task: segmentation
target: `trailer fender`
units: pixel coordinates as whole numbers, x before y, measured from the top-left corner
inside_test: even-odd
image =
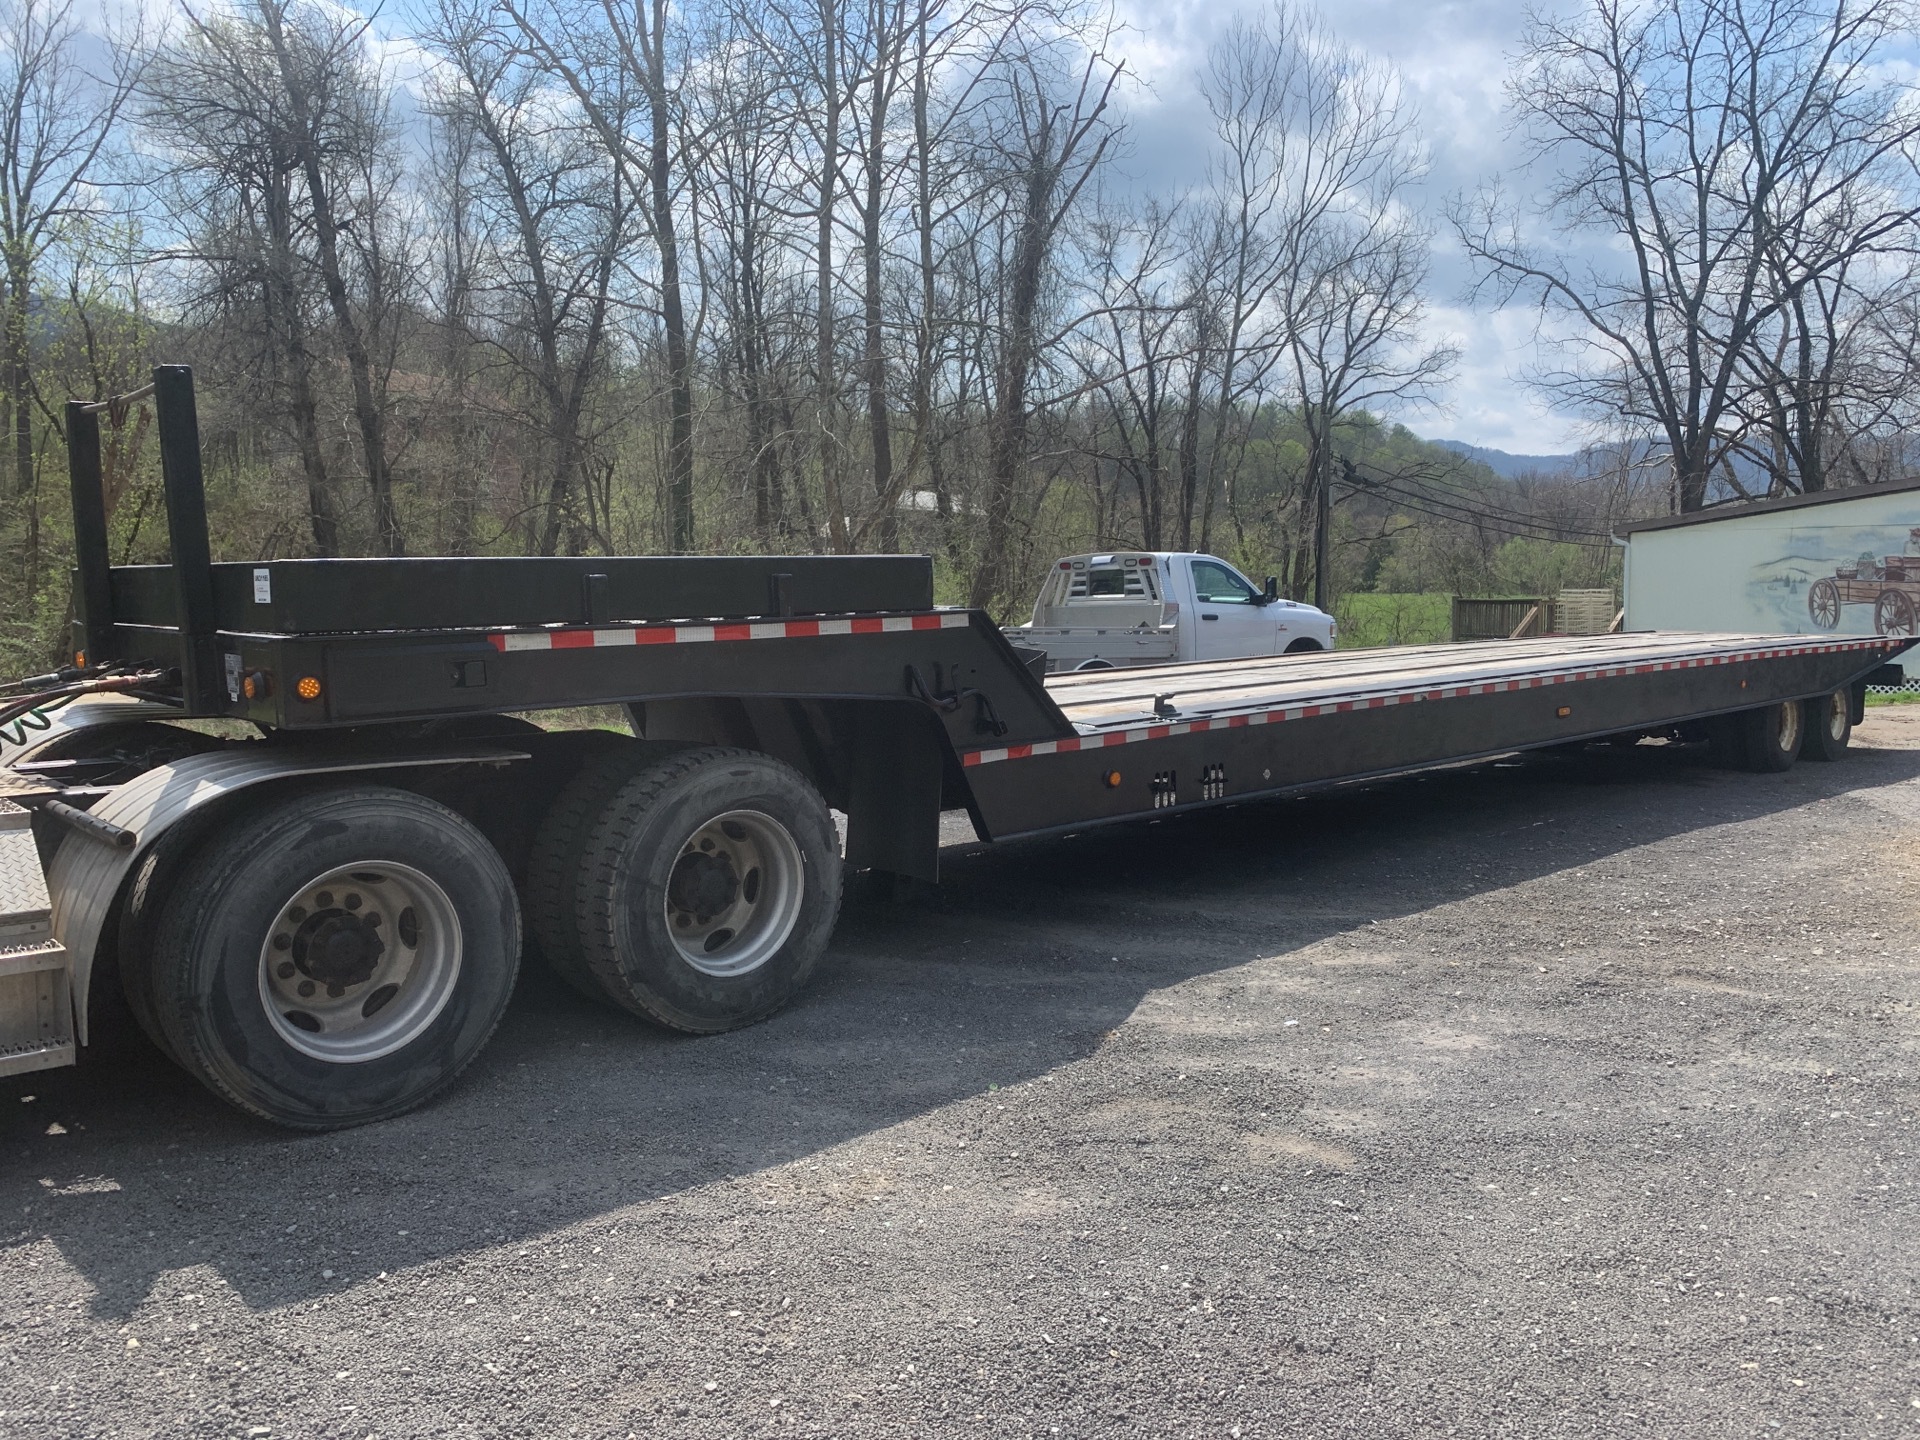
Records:
[[[17,727],[0,730],[0,766],[33,758],[39,749],[53,741],[78,730],[150,719],[178,719],[181,713],[177,706],[130,698],[102,697],[97,699],[79,701],[44,715],[44,728],[28,724],[17,726],[22,741],[16,744],[7,732]]]
[[[190,756],[147,772],[106,794],[89,812],[94,819],[132,834],[133,843],[117,846],[85,834],[67,834],[55,854],[47,875],[54,937],[66,948],[72,968],[72,991],[78,1039],[86,1044],[90,977],[108,915],[138,862],[166,832],[195,812],[250,787],[293,777],[472,764],[496,766],[530,758],[527,751],[479,746],[418,752],[354,755],[248,746],[239,749]]]

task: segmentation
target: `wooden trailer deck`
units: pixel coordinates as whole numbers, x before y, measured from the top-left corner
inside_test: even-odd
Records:
[[[1841,638],[1664,632],[1368,649],[1048,676],[1046,690],[1081,735],[1103,734],[1111,730],[1279,711],[1321,714],[1535,688],[1550,685],[1805,655],[1885,651],[1889,642],[1878,637]]]

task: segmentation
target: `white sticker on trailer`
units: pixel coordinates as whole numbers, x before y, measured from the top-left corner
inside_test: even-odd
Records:
[[[271,571],[267,568],[255,568],[252,572],[253,602],[257,604],[270,604],[272,600],[271,587]]]

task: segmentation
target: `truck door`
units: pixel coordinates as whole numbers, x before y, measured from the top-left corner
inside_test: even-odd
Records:
[[[1216,660],[1274,653],[1277,628],[1269,607],[1260,603],[1261,593],[1226,563],[1209,557],[1197,557],[1187,561],[1194,599],[1193,660]]]

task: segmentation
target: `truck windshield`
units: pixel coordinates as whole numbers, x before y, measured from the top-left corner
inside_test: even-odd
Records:
[[[1215,561],[1197,560],[1192,562],[1192,575],[1196,599],[1201,603],[1218,604],[1253,604],[1256,593],[1251,585],[1222,563]]]

